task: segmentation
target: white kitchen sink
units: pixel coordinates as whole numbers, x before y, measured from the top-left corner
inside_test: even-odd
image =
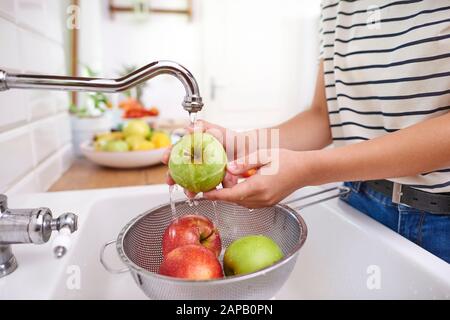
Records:
[[[275,298],[280,299],[386,299],[394,298],[411,299],[450,299],[450,265],[338,200],[334,200],[304,209],[301,213],[308,226],[308,238],[300,253],[296,266],[288,281]],[[57,260],[52,256],[51,243],[43,245],[14,245],[13,249],[20,267],[12,274],[0,279],[0,299],[146,299],[145,295],[138,289],[129,273],[109,274],[99,262],[99,252],[102,245],[108,241],[116,238],[119,232],[128,221],[137,215],[160,204],[168,202],[168,186],[154,186],[24,195],[10,197],[8,205],[12,208],[35,207],[43,206],[50,207],[56,216],[66,211],[71,211],[79,214],[79,230],[73,235],[72,247],[64,258]],[[123,267],[113,245],[107,252],[106,257],[111,265],[119,269]],[[305,188],[293,195],[313,193],[318,188]],[[176,197],[184,197],[181,193]]]

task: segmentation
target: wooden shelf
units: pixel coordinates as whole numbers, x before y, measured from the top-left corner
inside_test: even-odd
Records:
[[[148,9],[149,13],[154,14],[171,14],[186,15],[191,22],[192,18],[192,0],[187,0],[187,8],[185,9],[174,9],[154,8],[152,7]],[[114,14],[119,13],[131,13],[135,11],[133,7],[129,6],[122,6],[116,5],[114,4],[114,0],[109,0],[109,10],[111,18],[112,19],[114,18]]]

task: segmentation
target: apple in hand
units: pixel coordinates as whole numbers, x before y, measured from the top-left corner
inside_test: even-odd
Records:
[[[200,245],[212,251],[215,256],[219,256],[222,248],[220,235],[211,220],[201,215],[194,215],[185,215],[174,221],[168,226],[164,233],[162,241],[162,246],[163,256],[165,257],[173,250],[179,247],[190,244]]]
[[[195,245],[191,244],[179,247],[169,252],[165,257],[159,269],[159,274],[174,277],[195,280],[206,280],[220,278],[224,277],[221,265],[215,254],[210,250],[200,245]]]
[[[271,238],[261,235],[250,235],[238,239],[231,243],[226,250],[224,256],[224,270],[226,275],[229,276],[241,274],[252,273],[272,265],[283,258],[283,253],[279,247]]]
[[[170,174],[174,181],[185,189],[195,193],[204,192],[211,190],[221,183],[225,175],[227,160],[227,155],[221,143],[213,136],[207,133],[196,132],[184,136],[174,145],[171,152],[168,166]]]

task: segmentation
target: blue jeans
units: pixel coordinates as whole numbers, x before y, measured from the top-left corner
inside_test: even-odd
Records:
[[[449,263],[450,263],[450,215],[438,215],[429,213],[400,204],[392,203],[391,198],[370,188],[363,182],[347,182],[343,184],[351,188],[351,192],[340,198],[353,207],[386,226],[399,234]]]

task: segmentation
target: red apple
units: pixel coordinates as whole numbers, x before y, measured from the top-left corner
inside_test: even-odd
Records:
[[[159,274],[174,277],[195,280],[204,280],[222,278],[223,274],[222,268],[220,262],[212,251],[200,245],[194,245],[190,244],[179,247],[169,252],[162,262],[159,270]]]
[[[203,215],[186,215],[172,222],[165,231],[162,241],[162,248],[164,257],[173,250],[178,247],[190,244],[200,245],[211,250],[218,257],[222,248],[220,235],[212,222]]]

